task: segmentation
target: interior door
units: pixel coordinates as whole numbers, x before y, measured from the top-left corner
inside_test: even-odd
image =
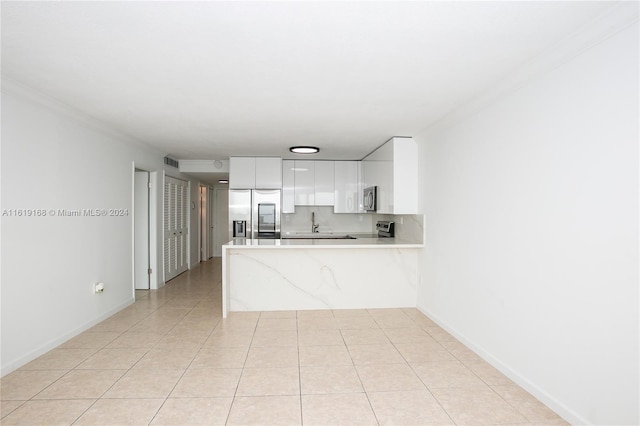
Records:
[[[208,203],[208,222],[209,226],[208,231],[207,259],[212,258],[214,255],[215,246],[214,237],[214,209],[215,205],[214,200],[214,191],[212,188],[208,188],[208,195],[207,199]],[[222,230],[226,229],[226,219],[225,224]],[[227,207],[225,203],[225,210]]]
[[[136,290],[147,290],[150,288],[149,269],[149,173],[144,171],[135,171],[134,176],[134,286]]]

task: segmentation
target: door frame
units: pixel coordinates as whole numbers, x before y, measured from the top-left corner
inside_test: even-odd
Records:
[[[162,271],[158,269],[158,258],[162,259],[162,251],[158,244],[158,235],[162,233],[162,228],[158,229],[158,214],[162,214],[162,206],[158,204],[158,191],[162,191],[163,185],[157,183],[162,180],[163,171],[150,170],[146,167],[136,165],[135,161],[132,161],[131,174],[131,207],[130,211],[131,229],[131,286],[132,296],[135,300],[135,175],[136,169],[149,172],[149,184],[150,188],[148,194],[149,199],[148,220],[149,232],[148,236],[149,246],[149,267],[152,271],[149,275],[149,289],[158,289],[164,285],[164,281],[158,281],[163,279]],[[162,216],[159,223],[162,223]]]
[[[132,214],[133,218],[133,264],[134,276],[133,278],[135,290],[149,290],[151,286],[150,268],[151,262],[150,231],[151,233],[150,218],[150,175],[148,171],[134,168],[134,190]],[[138,211],[137,207],[141,207],[140,200],[146,205],[145,212]],[[146,285],[142,281],[141,277],[145,277]],[[140,256],[146,249],[146,256]],[[139,226],[146,228],[141,232]],[[146,264],[140,265],[141,260]]]

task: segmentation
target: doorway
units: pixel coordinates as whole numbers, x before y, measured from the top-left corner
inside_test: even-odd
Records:
[[[135,169],[134,174],[134,206],[133,210],[134,218],[134,246],[133,250],[134,254],[134,286],[135,290],[150,290],[150,223],[149,194],[150,190],[149,185],[149,172]]]
[[[214,213],[215,205],[214,201],[215,197],[214,190],[211,186],[208,189],[208,201],[209,223],[210,225],[208,235],[208,247],[207,247],[209,259],[213,257],[215,252],[214,233]]]
[[[209,192],[207,187],[202,185],[199,187],[200,193],[199,192],[200,204],[200,255],[200,261],[206,261],[211,257],[211,253],[209,249],[210,246],[209,241],[211,237],[210,234],[210,230],[212,226],[210,218],[211,214],[209,198]]]

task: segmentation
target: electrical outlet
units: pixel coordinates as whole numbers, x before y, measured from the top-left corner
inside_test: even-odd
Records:
[[[103,293],[104,291],[104,284],[102,282],[94,284],[94,293]]]

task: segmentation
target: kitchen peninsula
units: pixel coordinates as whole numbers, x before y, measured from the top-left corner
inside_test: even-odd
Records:
[[[290,159],[263,157],[230,157],[229,192],[229,242],[222,247],[222,272],[223,316],[232,311],[262,311],[285,310],[385,308],[415,306],[419,279],[418,257],[423,244],[423,216],[418,214],[418,190],[417,145],[411,137],[393,137],[361,160],[353,161]],[[395,224],[395,229],[384,230],[376,227],[378,234],[373,234],[375,220]],[[345,233],[337,234],[338,230],[349,230]]]
[[[232,311],[254,311],[407,307],[415,304],[418,280],[418,254],[422,246],[422,220],[413,222],[415,240],[407,238],[375,238],[371,235],[358,236],[354,239],[307,238],[283,239],[235,239],[223,246],[222,269],[223,316]]]

